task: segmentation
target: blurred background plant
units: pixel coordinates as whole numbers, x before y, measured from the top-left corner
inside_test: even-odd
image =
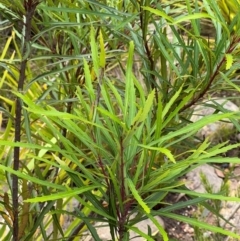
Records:
[[[2,117],[1,160],[1,213],[3,221],[0,232],[3,240],[67,240],[80,240],[89,231],[95,240],[101,240],[94,226],[94,222],[102,222],[109,226],[112,240],[129,240],[128,229],[149,240],[154,240],[150,231],[145,234],[133,225],[148,217],[157,228],[163,240],[168,240],[167,234],[155,218],[159,215],[186,222],[200,229],[206,227],[204,221],[177,215],[172,212],[184,206],[202,203],[206,206],[204,201],[213,198],[213,194],[203,194],[200,198],[196,193],[186,190],[180,177],[196,166],[215,161],[214,157],[238,146],[225,143],[215,145],[195,137],[196,132],[207,124],[229,117],[239,132],[238,115],[221,108],[222,114],[213,114],[194,123],[190,121],[194,106],[205,98],[217,97],[223,91],[238,103],[239,90],[237,72],[239,65],[239,16],[231,17],[231,21],[226,19],[226,15],[213,0],[193,1],[150,1],[146,0],[134,1],[52,1],[18,0],[13,3],[7,0],[1,0],[0,5],[1,30],[0,91]],[[183,203],[156,209],[170,192],[187,193],[192,199]],[[240,236],[219,227],[206,226],[211,231],[238,238]],[[202,37],[201,33],[205,23],[210,24],[215,35]],[[240,160],[236,157],[227,159],[235,164]],[[222,157],[218,157],[217,162],[222,163],[227,161]],[[78,207],[74,209],[68,208],[75,203]],[[20,105],[20,115],[16,115]],[[135,212],[135,217],[130,219]]]

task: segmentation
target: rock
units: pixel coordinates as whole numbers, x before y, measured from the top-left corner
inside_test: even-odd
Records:
[[[240,203],[237,201],[222,201],[222,207],[220,213],[225,219],[225,220],[220,219],[220,226],[228,230],[233,230],[238,232],[236,233],[240,233]],[[228,196],[233,197],[238,197],[239,195],[240,183],[238,180],[234,179],[228,181],[229,189],[229,191]],[[228,223],[225,221],[226,219],[229,223]]]
[[[201,193],[205,193],[206,191],[205,186],[203,183],[202,179],[202,175],[204,175],[209,185],[215,193],[219,191],[223,182],[224,181],[220,178],[218,176],[215,171],[215,168],[207,164],[205,164],[196,168],[189,172],[186,176],[187,181],[186,183],[186,187],[193,191]]]
[[[205,221],[210,225],[214,225],[215,226],[219,225],[226,230],[233,231],[239,234],[240,232],[240,203],[236,201],[221,201],[220,208],[220,213],[224,219],[217,219],[215,215],[205,208],[202,212],[201,216],[205,217]],[[214,193],[218,192],[223,184],[223,180],[217,176],[215,168],[207,164],[198,167],[194,169],[186,175],[187,182],[186,183],[187,188],[196,192],[202,193],[206,192],[205,186],[202,182],[201,174],[204,174],[209,185]],[[228,194],[224,194],[232,197],[239,197],[240,181],[234,178],[228,181]]]
[[[218,218],[212,213],[208,210],[204,208],[202,215],[205,216],[205,220],[209,225],[213,225],[215,226],[219,225],[224,229],[238,233],[240,233],[240,206],[239,202],[227,201],[221,201],[220,206],[220,213],[224,219]],[[216,172],[215,168],[207,164],[205,164],[194,169],[186,175],[187,182],[185,186],[191,190],[202,193],[206,192],[206,189],[201,177],[202,173],[205,176],[209,186],[212,188],[212,192],[214,193],[218,192],[221,188],[223,181],[220,177],[225,175],[219,171]],[[224,119],[224,121],[218,121],[214,123],[207,125],[198,131],[197,135],[199,138],[208,137],[212,141],[221,141],[228,140],[229,136],[234,133],[233,124],[229,119]],[[193,122],[195,122],[206,116],[213,114],[217,110],[219,105],[228,111],[233,112],[239,111],[239,107],[227,99],[222,98],[220,99],[215,99],[204,102],[204,105],[199,105],[195,106],[191,120]],[[240,182],[236,177],[240,172],[237,165],[232,171],[233,176],[235,175],[234,179],[228,179],[229,193],[224,195],[233,196],[239,196]],[[236,138],[239,142],[240,138],[240,134],[236,134]],[[237,156],[237,154],[235,152],[233,156]],[[208,105],[212,105],[214,107],[206,106]]]
[[[239,109],[237,105],[236,105],[232,102],[226,99],[222,98],[220,99],[214,99],[207,101],[204,102],[204,104],[195,106],[194,109],[191,119],[192,122],[195,122],[199,120],[205,116],[209,116],[213,114],[216,110],[218,107],[218,105],[220,105],[225,109],[232,112],[239,111]],[[224,119],[224,121],[218,121],[205,126],[200,130],[198,131],[197,136],[201,138],[204,137],[209,137],[210,140],[218,140],[222,138],[223,134],[227,134],[227,133],[231,132],[234,126],[228,119]],[[212,107],[205,105],[209,105],[216,106],[216,108]]]

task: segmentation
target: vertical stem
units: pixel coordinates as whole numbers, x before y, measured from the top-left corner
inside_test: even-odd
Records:
[[[24,0],[24,6],[26,11],[25,18],[25,29],[23,43],[22,55],[25,58],[21,62],[20,67],[20,71],[18,85],[18,92],[22,92],[23,90],[25,78],[25,74],[27,63],[27,56],[25,56],[27,53],[27,47],[30,43],[31,35],[31,21],[38,3],[37,1],[31,0]],[[19,193],[18,186],[18,175],[12,175],[12,194],[13,216],[13,241],[18,241],[19,239],[18,209],[19,207],[18,197]],[[22,107],[21,100],[18,96],[16,100],[15,123],[15,138],[14,140],[16,143],[21,141],[21,129]],[[14,149],[14,153],[13,168],[15,171],[19,171],[20,155],[20,148],[16,146]]]
[[[149,47],[149,41],[147,38],[147,32],[149,21],[150,15],[148,11],[140,9],[140,25],[142,33],[142,39],[145,50],[146,56],[148,60],[148,66],[151,71],[150,75],[149,73],[149,79],[148,77],[146,81],[146,76],[144,75],[146,83],[147,88],[155,89],[155,97],[157,103],[158,101],[158,85],[156,82],[156,78],[154,74],[153,74],[155,70],[155,65],[153,57],[153,53]],[[143,6],[148,6],[150,5],[150,1],[146,0],[142,0],[140,3],[140,8]],[[149,84],[149,80],[150,78],[150,82]]]
[[[18,198],[18,176],[16,175],[12,175],[12,194],[13,214],[13,239],[14,241],[18,241],[19,226],[18,225],[18,205],[19,207]],[[19,142],[20,141],[21,117],[21,103],[19,98],[17,97],[16,103],[15,120],[15,142]],[[14,147],[14,156],[13,169],[17,171],[19,168],[19,154],[20,150],[19,147]]]
[[[125,169],[124,154],[123,139],[121,136],[120,145],[120,168],[119,172],[120,188],[121,195],[123,206],[121,211],[121,207],[120,206],[119,215],[119,223],[118,227],[119,237],[119,241],[122,241],[124,237],[125,230],[125,226],[126,218],[128,212],[126,199],[127,199],[126,193],[125,178]]]

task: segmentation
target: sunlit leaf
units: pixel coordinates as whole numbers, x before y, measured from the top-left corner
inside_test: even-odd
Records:
[[[134,197],[138,203],[148,215],[150,213],[150,209],[147,205],[142,199],[134,185],[132,181],[130,180],[132,179],[127,178],[127,182],[130,189]]]
[[[94,186],[88,186],[80,188],[77,188],[73,190],[71,189],[67,190],[69,191],[61,192],[45,196],[37,197],[29,199],[27,199],[23,202],[28,202],[32,203],[39,202],[43,202],[55,200],[71,197],[73,197],[82,193],[92,190],[96,188],[98,188],[98,186]]]

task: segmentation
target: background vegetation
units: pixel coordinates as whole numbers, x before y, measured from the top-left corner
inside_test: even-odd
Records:
[[[238,235],[218,227],[210,226],[200,220],[177,215],[172,212],[187,205],[200,204],[213,211],[204,201],[208,199],[239,200],[228,196],[226,183],[219,194],[206,193],[201,195],[187,190],[180,178],[196,166],[206,163],[239,162],[239,158],[222,158],[221,154],[239,145],[237,144],[218,143],[212,144],[207,138],[202,140],[195,137],[196,132],[207,124],[229,117],[239,132],[239,114],[230,112],[220,106],[215,107],[216,113],[194,123],[190,121],[194,105],[203,101],[203,97],[211,99],[219,94],[220,90],[227,91],[228,95],[239,92],[237,73],[239,66],[239,15],[227,22],[219,7],[214,0],[192,1],[170,1],[162,2],[146,0],[134,1],[95,1],[91,0],[55,1],[20,0],[14,1],[0,0],[1,31],[0,92],[2,117],[1,121],[2,131],[0,143],[1,169],[1,215],[3,220],[0,232],[1,240],[80,240],[88,229],[94,239],[100,241],[93,222],[102,222],[109,226],[112,240],[129,240],[129,229],[148,240],[154,240],[151,230],[146,235],[133,225],[148,217],[158,229],[162,240],[169,240],[167,234],[155,218],[159,215],[186,222],[198,228],[238,238]],[[170,193],[186,193],[191,199],[183,203],[155,208]],[[204,24],[210,24],[213,34],[203,33]],[[76,199],[79,206],[73,210],[68,208]],[[132,220],[128,219],[132,213],[138,213]],[[66,218],[71,219],[66,226]]]

